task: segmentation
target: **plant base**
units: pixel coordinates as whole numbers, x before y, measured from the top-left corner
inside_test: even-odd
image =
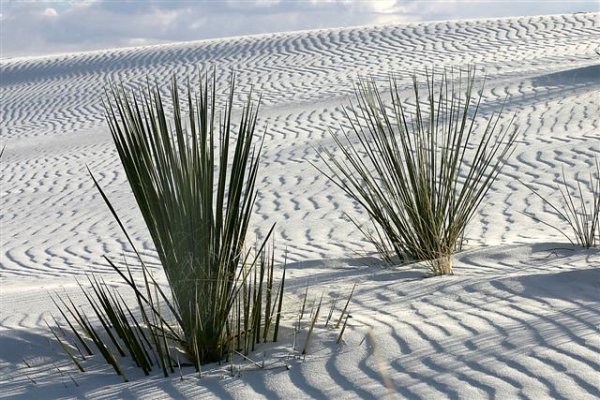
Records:
[[[434,275],[438,276],[439,275],[453,275],[453,270],[452,255],[445,255],[431,261],[431,269]]]

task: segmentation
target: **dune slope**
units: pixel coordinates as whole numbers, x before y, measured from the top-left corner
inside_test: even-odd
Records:
[[[0,397],[36,398],[88,396],[92,398],[211,396],[221,398],[324,397],[477,398],[583,399],[600,397],[600,252],[571,247],[561,235],[527,217],[531,214],[562,227],[560,220],[520,183],[528,183],[555,198],[562,167],[573,182],[587,184],[594,157],[600,157],[600,113],[599,14],[568,15],[336,29],[29,58],[1,59],[1,145],[7,145],[0,167]],[[354,282],[358,283],[351,307],[353,318],[343,346],[335,345],[324,330],[307,360],[291,360],[291,369],[248,370],[240,377],[216,370],[209,378],[140,378],[124,384],[102,364],[87,374],[77,374],[51,338],[44,322],[54,312],[48,294],[60,290],[82,302],[74,279],[90,272],[104,274],[108,282],[119,282],[101,257],[106,254],[118,257],[130,251],[87,174],[86,165],[95,173],[149,259],[157,261],[103,119],[101,97],[105,85],[114,80],[133,86],[143,84],[147,77],[195,77],[199,68],[218,67],[218,82],[225,87],[230,71],[234,71],[242,95],[252,89],[262,94],[261,130],[267,128],[255,220],[257,233],[277,221],[277,247],[289,250],[291,294],[299,294],[309,282],[315,296],[323,291],[331,298],[346,296]],[[519,146],[467,232],[468,249],[455,257],[455,277],[424,278],[423,270],[413,266],[384,271],[366,254],[371,249],[343,213],[361,217],[361,211],[308,163],[319,161],[314,148],[334,145],[327,131],[344,123],[341,107],[352,102],[352,80],[365,73],[384,78],[388,72],[397,72],[408,88],[410,73],[431,65],[459,68],[474,64],[486,77],[483,116],[499,110],[506,98],[505,116],[513,116],[520,133]],[[288,327],[292,324],[295,297],[290,295]]]

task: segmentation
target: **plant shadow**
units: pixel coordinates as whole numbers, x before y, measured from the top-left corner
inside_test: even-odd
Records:
[[[426,267],[418,264],[405,264],[394,266],[390,266],[375,256],[365,256],[363,257],[347,257],[332,259],[317,259],[288,263],[286,268],[291,274],[286,279],[286,288],[293,290],[306,287],[306,285],[315,286],[324,283],[368,281],[377,281],[381,282],[422,279],[430,276]]]
[[[600,83],[600,65],[591,65],[591,66],[576,68],[543,75],[537,77],[532,80],[533,87],[546,86],[584,85],[596,84]]]
[[[526,275],[518,278],[518,282],[524,287],[521,295],[533,298],[552,298],[570,300],[576,299],[591,302],[600,302],[600,267],[554,273]],[[567,282],[570,289],[576,288],[577,290],[564,291]]]

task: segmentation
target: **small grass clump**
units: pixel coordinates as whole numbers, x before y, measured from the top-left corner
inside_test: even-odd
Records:
[[[394,75],[389,77],[390,101],[386,101],[374,79],[359,79],[355,90],[357,107],[343,110],[351,129],[338,135],[332,132],[333,139],[341,151],[341,157],[336,156],[332,150],[320,149],[320,155],[327,168],[323,173],[349,196],[365,209],[375,229],[367,229],[353,220],[362,233],[372,242],[385,260],[391,262],[394,256],[402,260],[428,260],[434,275],[452,273],[452,256],[461,243],[466,228],[514,148],[516,133],[511,127],[512,120],[502,128],[500,122],[502,110],[485,117],[482,129],[476,129],[476,120],[483,95],[474,96],[475,73],[470,69],[465,76],[444,72],[438,80],[434,73],[426,73],[426,99],[422,98],[419,81],[414,74],[411,95],[415,105],[413,114],[408,112],[407,103],[402,101],[400,83]]]
[[[322,313],[322,309],[326,307],[324,292],[320,296],[314,298],[311,306],[307,308],[307,300],[309,296],[308,285],[300,300],[301,302],[295,321],[294,336],[294,341],[292,345],[293,353],[297,350],[297,340],[305,327],[306,329],[302,351],[297,355],[304,359],[311,353],[311,344],[315,335],[315,329],[328,330],[332,332],[340,330],[336,337],[335,343],[340,344],[342,343],[344,333],[348,325],[348,322],[351,317],[348,309],[357,284],[354,284],[347,298],[334,298],[330,299],[328,314]],[[337,307],[341,300],[345,305],[341,309]],[[336,318],[338,323],[333,323]]]
[[[600,245],[600,162],[595,158],[595,178],[592,170],[589,176],[589,189],[585,189],[580,182],[577,182],[577,189],[574,193],[570,190],[564,170],[562,170],[562,187],[558,187],[561,197],[561,204],[557,205],[546,197],[542,195],[530,185],[526,185],[533,193],[554,210],[561,219],[566,222],[571,229],[575,241],[567,234],[563,228],[549,223],[534,217],[535,220],[561,233],[572,245],[576,244],[585,248],[595,247]]]
[[[237,120],[232,117],[235,85],[232,77],[228,97],[222,109],[217,110],[216,72],[211,80],[207,75],[199,77],[197,90],[188,80],[184,101],[180,101],[180,90],[174,76],[171,85],[172,116],[169,121],[158,85],[141,92],[114,85],[108,89],[105,101],[106,118],[129,183],[153,241],[168,282],[168,289],[164,290],[153,277],[107,196],[92,175],[96,186],[135,252],[143,276],[136,281],[128,266],[119,266],[105,258],[136,296],[138,309],[131,309],[117,291],[109,289],[103,281],[94,277],[82,288],[96,318],[100,321],[104,334],[100,333],[85,314],[70,299],[58,298],[57,304],[79,344],[86,349],[91,341],[120,375],[124,373],[114,354],[129,354],[138,366],[148,373],[157,360],[166,376],[179,363],[175,352],[182,350],[199,371],[201,364],[220,361],[236,352],[249,353],[259,341],[277,340],[285,279],[285,267],[279,284],[275,274],[273,249],[267,249],[275,225],[255,247],[247,248],[246,240],[257,192],[255,187],[262,144],[253,144],[259,104],[250,95]]]

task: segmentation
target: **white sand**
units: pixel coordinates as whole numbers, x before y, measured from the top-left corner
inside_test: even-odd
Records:
[[[532,184],[553,197],[563,167],[569,176],[585,185],[595,156],[600,156],[599,56],[600,14],[573,15],[326,30],[43,57],[1,60],[1,145],[7,145],[0,167],[0,286],[0,398],[130,398],[229,397],[240,398],[378,398],[386,395],[412,399],[467,398],[591,399],[600,397],[600,252],[573,248],[557,233],[521,213],[536,215],[560,227],[560,221],[518,181]],[[291,360],[292,369],[247,370],[238,378],[213,368],[209,376],[198,380],[188,368],[185,378],[138,377],[124,384],[99,357],[88,362],[91,372],[76,373],[43,323],[54,312],[48,293],[64,290],[83,304],[74,280],[89,272],[104,273],[107,280],[119,282],[101,257],[106,254],[117,258],[129,249],[84,168],[89,164],[151,260],[156,260],[103,119],[99,96],[110,78],[134,85],[143,82],[147,75],[190,75],[199,66],[219,66],[220,84],[225,84],[227,71],[234,70],[243,91],[252,86],[263,94],[261,125],[268,125],[255,222],[258,230],[277,220],[278,248],[289,248],[290,269],[288,309],[293,315],[295,297],[311,282],[313,297],[324,291],[332,298],[347,295],[354,282],[359,282],[351,305],[352,325],[345,334],[345,346],[334,345],[335,334],[322,329],[307,360]],[[412,266],[384,271],[363,255],[371,249],[352,225],[342,219],[344,210],[358,216],[361,212],[307,162],[318,160],[312,147],[333,145],[326,130],[343,122],[340,105],[348,104],[352,80],[359,74],[409,73],[429,65],[464,66],[474,63],[487,73],[484,114],[497,110],[505,97],[510,96],[504,115],[514,115],[521,134],[517,150],[468,230],[469,249],[455,257],[455,276],[424,279],[424,269]],[[269,351],[269,357],[290,347],[289,330],[287,338]],[[385,389],[383,375],[393,383],[395,395]],[[363,340],[372,325],[372,340]]]

